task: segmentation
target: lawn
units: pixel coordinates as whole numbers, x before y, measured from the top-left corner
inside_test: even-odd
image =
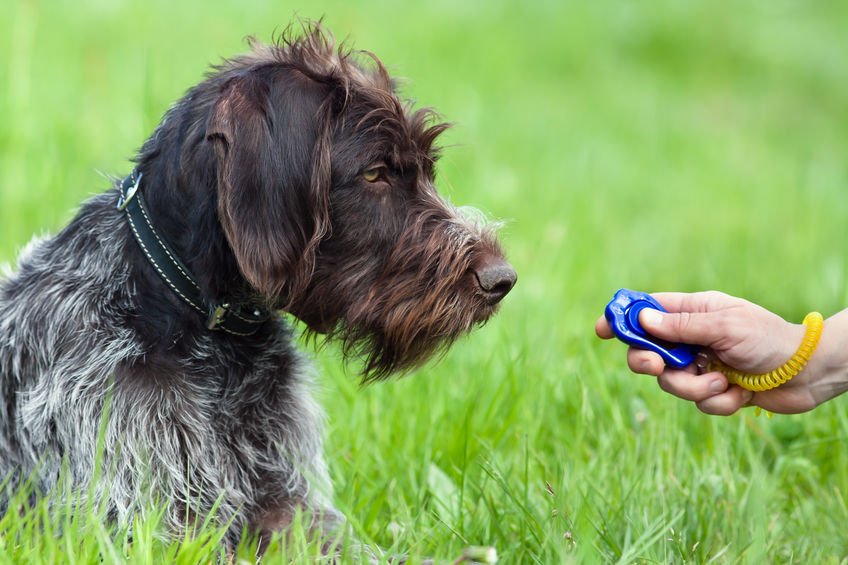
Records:
[[[457,344],[446,357],[403,379],[362,387],[333,347],[303,346],[314,354],[327,418],[325,447],[338,502],[359,537],[397,553],[435,556],[450,563],[469,545],[495,545],[503,563],[845,563],[848,555],[848,411],[842,398],[805,415],[755,418],[751,409],[726,418],[710,417],[659,390],[653,379],[628,373],[622,344],[597,340],[591,328],[615,290],[623,286],[651,291],[719,289],[757,302],[796,323],[811,309],[830,316],[848,305],[848,266],[842,244],[848,233],[848,5],[834,1],[526,1],[343,2],[60,1],[0,0],[0,260],[8,263],[33,234],[55,231],[70,219],[81,200],[110,186],[104,175],[126,175],[130,159],[170,105],[214,63],[246,49],[246,34],[268,40],[296,15],[324,20],[337,36],[379,55],[395,75],[406,77],[402,92],[454,121],[439,168],[439,188],[456,205],[472,205],[505,222],[501,239],[520,279],[495,319]],[[0,519],[0,563],[208,563],[218,553],[213,527],[180,544],[153,540],[155,520],[135,525],[133,539],[100,523],[96,508],[70,513],[38,507]],[[301,545],[269,554],[263,563],[313,562],[315,549]]]

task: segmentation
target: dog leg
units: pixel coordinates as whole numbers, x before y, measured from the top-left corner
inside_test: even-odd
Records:
[[[262,511],[250,523],[251,530],[255,531],[259,541],[257,551],[259,555],[265,555],[274,539],[282,534],[281,543],[287,546],[291,540],[291,528],[295,519],[303,519],[309,541],[320,542],[322,555],[329,558],[353,557],[357,562],[376,564],[380,563],[380,556],[374,549],[359,542],[348,530],[346,519],[338,510],[331,508],[310,511],[302,506],[283,506]]]

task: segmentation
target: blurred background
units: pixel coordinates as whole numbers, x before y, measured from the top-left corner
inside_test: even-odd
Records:
[[[320,369],[319,386],[328,413],[327,447],[340,503],[362,535],[383,544],[451,556],[465,544],[495,544],[506,562],[838,562],[848,551],[844,533],[848,484],[845,399],[807,415],[756,419],[748,411],[729,418],[711,418],[660,391],[653,380],[628,373],[622,344],[597,341],[591,328],[615,290],[722,290],[759,303],[796,323],[811,309],[830,315],[848,306],[845,240],[848,230],[848,3],[833,1],[465,1],[343,1],[241,2],[78,0],[49,2],[0,0],[0,261],[9,262],[32,235],[58,230],[87,196],[110,188],[103,175],[122,175],[164,111],[220,59],[246,50],[245,35],[271,41],[294,17],[321,18],[337,37],[377,54],[396,76],[405,77],[401,93],[437,110],[457,125],[445,135],[438,185],[455,205],[472,205],[505,222],[501,238],[520,279],[495,319],[413,377],[361,389],[354,366],[343,367],[333,346],[312,350]]]

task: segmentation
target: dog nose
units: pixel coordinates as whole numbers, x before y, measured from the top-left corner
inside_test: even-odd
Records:
[[[509,262],[502,258],[492,258],[479,267],[475,271],[475,275],[479,285],[489,305],[495,305],[512,289],[515,284],[517,279],[517,275],[514,269]]]

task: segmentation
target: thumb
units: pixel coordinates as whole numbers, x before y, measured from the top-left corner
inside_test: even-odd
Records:
[[[646,308],[639,312],[639,322],[645,331],[653,336],[670,342],[709,346],[722,337],[719,329],[719,325],[715,323],[714,315],[710,313],[696,313],[686,312],[674,313],[662,312],[656,309]]]

